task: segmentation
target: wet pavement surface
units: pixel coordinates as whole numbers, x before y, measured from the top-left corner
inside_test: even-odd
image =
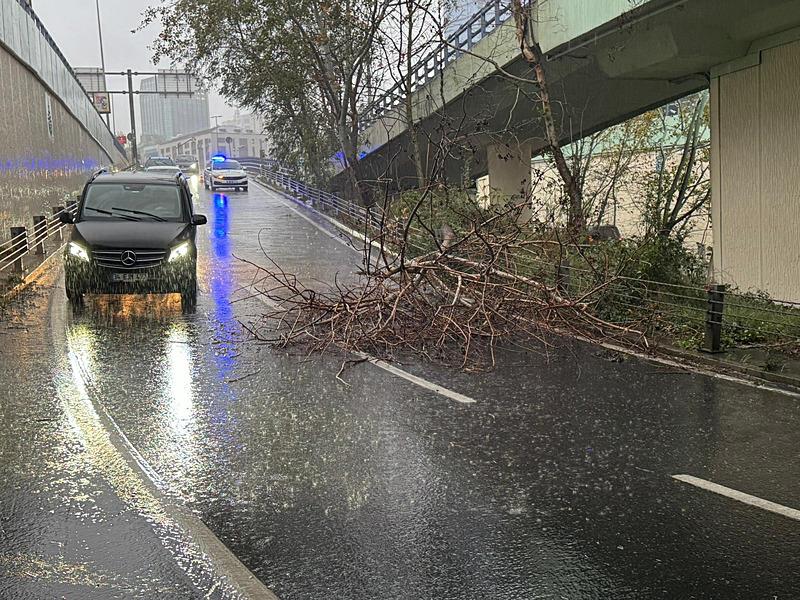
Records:
[[[208,215],[209,225],[199,231],[201,292],[196,314],[182,314],[178,297],[94,297],[76,314],[66,304],[59,269],[0,323],[0,598],[182,598],[225,597],[218,570],[192,547],[203,526],[176,522],[165,506],[187,507],[269,588],[282,599],[465,598],[656,598],[800,598],[800,522],[677,482],[670,475],[685,473],[800,509],[800,399],[786,395],[627,358],[563,340],[546,353],[505,352],[495,373],[454,373],[432,365],[403,364],[405,370],[477,400],[464,405],[366,363],[346,372],[347,385],[335,380],[342,358],[306,359],[247,341],[242,325],[264,310],[244,289],[254,272],[236,257],[265,262],[264,254],[307,281],[352,276],[359,255],[298,215],[291,202],[253,185],[249,193],[211,194],[198,189],[197,210]]]

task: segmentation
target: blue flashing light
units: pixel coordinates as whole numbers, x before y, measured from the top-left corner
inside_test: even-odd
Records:
[[[212,156],[211,161],[214,162],[222,162],[226,160],[226,157],[223,155],[214,155],[216,156]]]

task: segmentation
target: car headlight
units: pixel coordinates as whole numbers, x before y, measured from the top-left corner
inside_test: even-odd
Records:
[[[172,248],[169,255],[168,262],[172,262],[188,255],[189,255],[191,247],[190,242],[186,241]]]
[[[224,176],[220,175],[215,176],[215,178],[219,180],[224,180]]]
[[[198,164],[196,163],[192,163],[189,168],[191,169],[189,170],[194,170],[198,168]]]
[[[69,254],[79,259],[87,262],[90,260],[88,252],[86,248],[75,242],[69,242],[68,248]]]

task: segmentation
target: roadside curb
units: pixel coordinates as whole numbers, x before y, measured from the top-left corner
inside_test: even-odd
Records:
[[[45,275],[53,265],[53,259],[61,253],[66,244],[63,244],[57,248],[48,256],[35,268],[28,274],[24,277],[22,281],[9,290],[0,295],[0,299],[5,300],[11,300],[23,292],[32,284]]]
[[[708,367],[716,368],[723,371],[734,372],[754,381],[761,381],[785,386],[793,391],[800,391],[800,378],[778,372],[771,372],[759,367],[742,362],[737,362],[714,357],[710,355],[705,355],[698,351],[685,350],[674,346],[658,346],[659,351],[675,358],[692,363],[699,363]]]
[[[653,362],[664,362],[700,373],[727,378],[800,397],[800,378],[794,377],[776,372],[770,372],[760,368],[740,362],[733,362],[669,345],[658,345],[649,353],[629,348],[623,345],[601,342],[571,333],[564,332],[563,335],[597,346]],[[375,245],[374,240],[367,240],[365,236],[333,218],[321,212],[284,190],[256,176],[255,182],[316,214],[347,234]]]

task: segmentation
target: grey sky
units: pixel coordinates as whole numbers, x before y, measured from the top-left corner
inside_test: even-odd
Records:
[[[100,0],[106,66],[108,71],[125,69],[154,70],[151,62],[152,52],[147,48],[158,34],[158,27],[153,27],[132,35],[131,30],[136,29],[141,21],[141,14],[149,6],[156,4],[158,0]],[[73,67],[100,67],[100,58],[95,7],[95,0],[33,0],[33,7],[66,57]],[[116,111],[115,119],[116,131],[129,132],[129,124],[127,96],[115,96],[113,100]],[[233,109],[227,106],[219,95],[211,94],[211,114],[233,115]],[[108,80],[109,89],[123,89],[124,78],[113,77]],[[159,67],[169,67],[169,63],[160,63]]]

